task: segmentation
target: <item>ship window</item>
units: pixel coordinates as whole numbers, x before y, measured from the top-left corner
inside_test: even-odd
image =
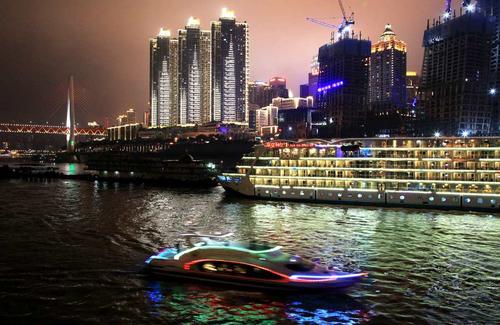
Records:
[[[341,198],[342,197],[342,193],[338,193],[338,197]]]
[[[496,203],[496,200],[494,199],[493,199],[489,202],[493,205],[497,204]]]
[[[477,201],[478,204],[483,204],[484,201],[483,198],[478,198]]]
[[[300,191],[300,195],[302,196],[306,195],[304,193],[304,191]]]
[[[364,196],[362,194],[358,194],[357,196],[358,198],[362,198]]]
[[[193,269],[204,273],[220,274],[225,275],[237,276],[253,278],[264,279],[281,279],[282,277],[269,271],[260,268],[260,267],[237,263],[235,262],[230,262],[213,261],[209,262],[203,262],[196,265]]]
[[[429,196],[429,201],[433,202],[435,199],[435,198],[431,196],[430,198]]]
[[[446,202],[447,200],[447,198],[446,197],[442,197],[441,200],[442,202]]]
[[[400,198],[401,201],[404,201],[405,200],[405,196],[403,195],[401,195]]]
[[[308,262],[300,261],[302,262],[294,263],[290,263],[285,265],[287,268],[293,271],[300,272],[305,272],[313,270],[315,266],[315,264],[311,263],[306,263]]]
[[[471,201],[471,199],[469,198],[465,198],[465,202],[468,203],[472,202]]]
[[[268,194],[269,194],[269,190],[266,190],[265,193]]]
[[[285,195],[286,193],[286,191],[282,191],[282,194]]]

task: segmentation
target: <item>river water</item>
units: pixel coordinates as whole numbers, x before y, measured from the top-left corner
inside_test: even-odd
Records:
[[[0,186],[0,318],[11,323],[77,321],[127,323],[174,322],[181,324],[278,324],[437,323],[456,323],[492,324],[499,321],[500,219],[498,215],[476,213],[333,206],[315,204],[257,201],[226,196],[221,188],[189,190],[64,180],[45,182],[30,182],[19,180],[3,180]],[[229,287],[151,278],[141,272],[143,261],[160,247],[173,245],[181,233],[190,232],[234,232],[237,239],[250,239],[282,245],[285,250],[351,270],[360,269],[370,272],[370,278],[346,295],[260,292]]]

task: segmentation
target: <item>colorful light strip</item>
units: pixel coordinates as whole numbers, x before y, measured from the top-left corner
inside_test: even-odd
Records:
[[[342,86],[344,85],[344,81],[339,81],[337,82],[336,82],[326,86],[318,88],[317,92],[325,92],[331,89],[337,88]]]
[[[337,279],[352,278],[367,277],[369,273],[362,273],[339,275],[322,276],[314,275],[292,275],[290,276],[256,264],[234,261],[214,259],[201,259],[186,263],[182,266],[184,270],[190,270],[191,266],[198,263],[207,262],[213,262],[234,263],[254,267],[272,273],[292,282],[310,283],[315,282],[329,282],[339,280]]]
[[[220,246],[201,246],[199,247],[194,247],[186,250],[179,253],[174,256],[174,260],[179,260],[183,255],[194,251],[200,249],[217,249],[232,250],[244,252],[254,254],[263,254],[277,251],[281,249],[282,248],[281,246],[277,246],[273,248],[270,249],[257,251],[239,247]]]
[[[369,273],[359,273],[355,274],[335,275],[326,276],[318,275],[293,275],[289,277],[292,280],[308,280],[317,282],[330,281],[334,281],[339,279],[354,278],[363,277],[367,277]]]

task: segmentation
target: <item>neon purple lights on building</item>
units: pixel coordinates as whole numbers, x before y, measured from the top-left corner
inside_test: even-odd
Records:
[[[326,86],[318,88],[318,92],[325,92],[331,89],[337,88],[342,86],[344,85],[344,81],[339,81],[337,82],[336,82]]]

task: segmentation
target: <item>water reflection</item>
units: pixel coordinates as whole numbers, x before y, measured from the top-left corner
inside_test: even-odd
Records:
[[[246,290],[239,291],[229,287],[218,287],[195,283],[177,283],[172,280],[158,279],[147,283],[146,296],[152,307],[151,314],[156,317],[163,318],[173,314],[182,315],[182,319],[189,322],[204,323],[210,323],[216,321],[220,323],[245,323],[252,324],[265,322],[269,324],[286,322],[304,324],[352,324],[369,321],[372,316],[368,310],[363,304],[347,295],[331,294],[305,294],[298,292],[290,292],[276,293]]]
[[[0,306],[0,318],[22,316],[16,322],[29,322],[32,308],[44,323],[72,319],[95,322],[96,310],[107,315],[109,323],[146,323],[156,320],[167,322],[177,319],[186,323],[207,322],[215,316],[227,323],[242,323],[247,315],[258,322],[281,323],[358,323],[366,320],[385,323],[409,322],[420,323],[495,323],[500,317],[496,303],[498,299],[498,271],[500,267],[500,218],[489,214],[416,210],[348,207],[315,204],[257,201],[226,197],[222,189],[170,189],[114,183],[61,180],[34,183],[13,180],[0,182],[0,246],[6,254],[0,254]],[[319,257],[322,263],[350,270],[361,269],[370,273],[370,278],[352,291],[349,297],[322,295],[316,296],[297,294],[279,295],[267,292],[238,291],[232,288],[145,278],[139,271],[145,259],[162,247],[174,245],[182,233],[191,232],[233,232],[235,239],[254,240],[282,245],[286,251],[308,258]],[[28,306],[25,301],[31,301],[34,306]]]

